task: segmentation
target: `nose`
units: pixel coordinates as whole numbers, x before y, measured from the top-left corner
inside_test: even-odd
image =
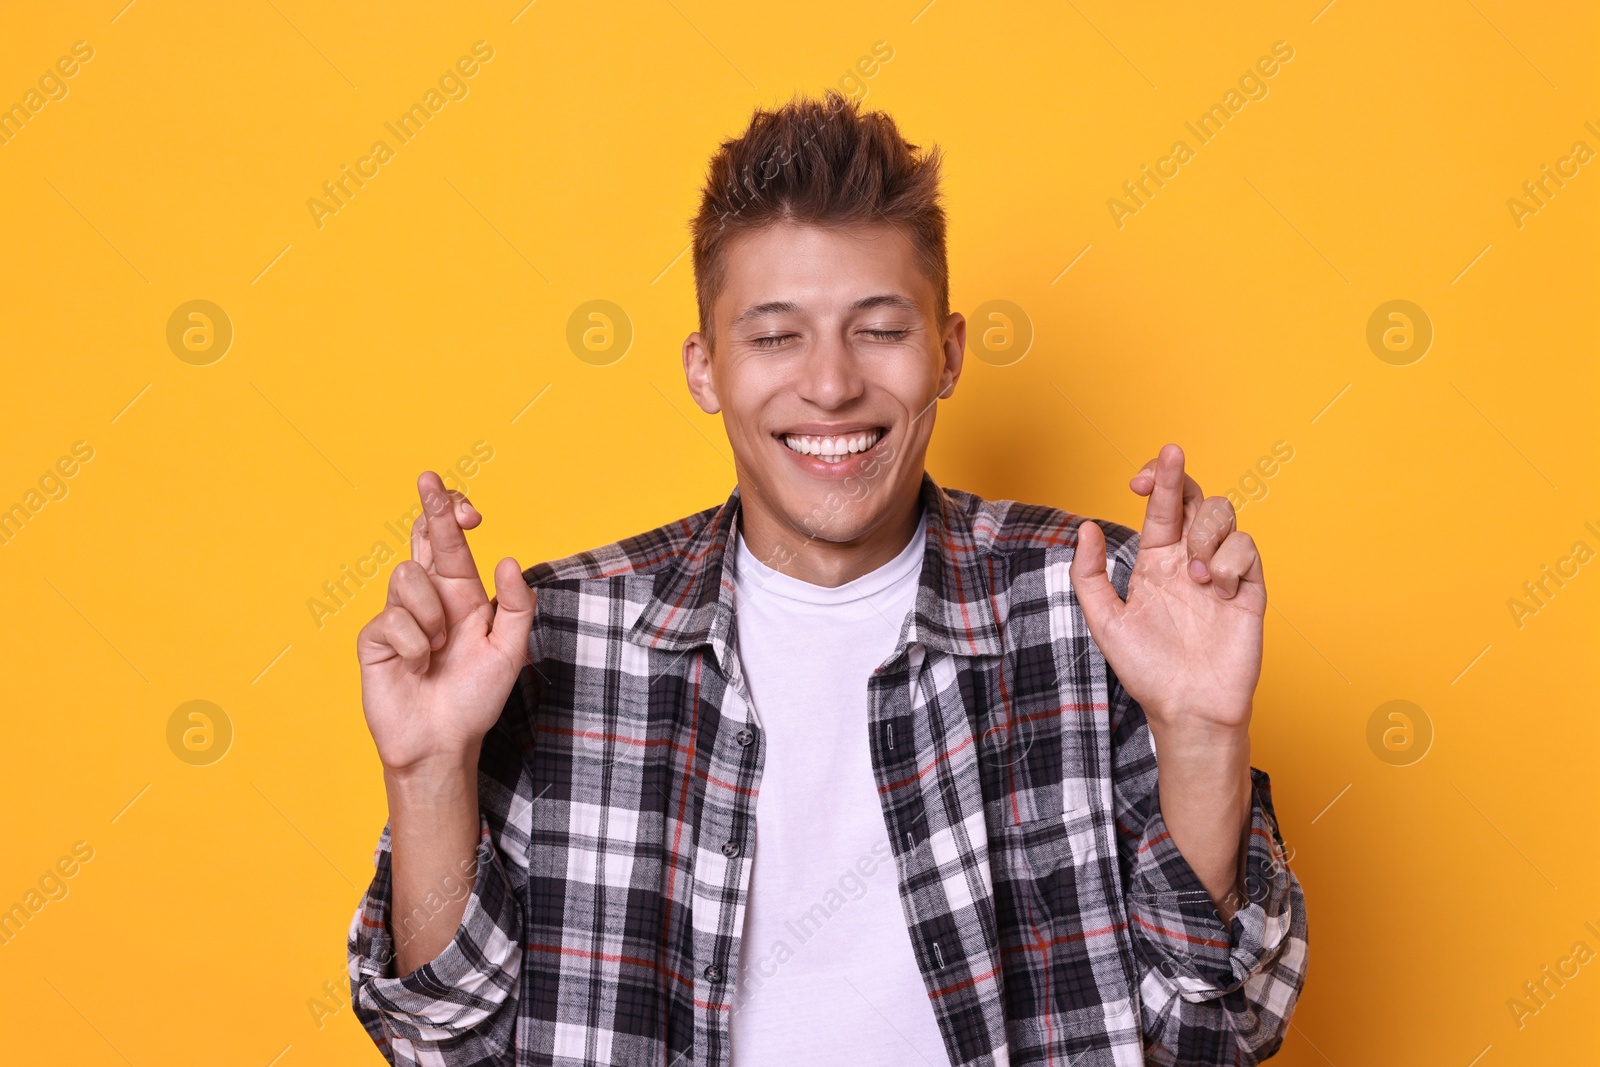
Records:
[[[802,398],[824,409],[838,409],[863,395],[865,382],[857,356],[841,338],[828,336],[806,355],[799,383],[799,391]]]

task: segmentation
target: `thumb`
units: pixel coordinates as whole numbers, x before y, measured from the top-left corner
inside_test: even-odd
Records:
[[[1084,519],[1079,526],[1075,551],[1069,566],[1069,577],[1092,634],[1098,636],[1123,608],[1123,603],[1109,579],[1106,569],[1107,561],[1104,535],[1096,523]]]
[[[515,558],[507,557],[500,561],[495,570],[496,606],[490,638],[493,643],[516,662],[520,664],[527,659],[527,646],[534,613],[534,595],[522,576],[521,570]]]

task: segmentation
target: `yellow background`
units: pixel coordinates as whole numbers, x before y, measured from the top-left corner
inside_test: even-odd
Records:
[[[686,230],[708,153],[758,105],[838,84],[882,40],[894,58],[846,85],[946,152],[954,307],[1008,299],[1032,320],[1033,348],[1009,367],[971,359],[929,456],[942,484],[1137,524],[1143,509],[1125,479],[1166,440],[1179,441],[1207,492],[1227,492],[1282,440],[1295,450],[1239,519],[1261,544],[1273,604],[1253,737],[1311,906],[1309,982],[1279,1063],[1496,1065],[1594,1062],[1600,962],[1589,962],[1519,1028],[1506,1002],[1600,928],[1594,693],[1600,563],[1590,562],[1519,628],[1506,602],[1583,540],[1596,551],[1596,256],[1600,163],[1590,162],[1520,228],[1505,203],[1600,125],[1596,12],[1581,4],[1294,2],[1221,13],[1105,3],[825,3],[753,12],[731,1],[344,6],[286,0],[216,3],[9,4],[0,27],[0,104],[18,100],[79,39],[95,54],[0,152],[5,222],[0,508],[19,502],[78,440],[95,454],[0,552],[6,681],[0,909],[19,902],[78,840],[95,854],[0,952],[0,1056],[6,1063],[311,1065],[379,1062],[347,1006],[318,1020],[312,997],[343,1005],[344,939],[385,813],[379,770],[360,710],[353,637],[384,600],[379,577],[318,628],[306,604],[409,511],[419,469],[444,470],[481,440],[494,450],[465,485],[488,519],[472,539],[485,574],[507,553],[526,565],[630,534],[722,500],[733,482],[726,437],[686,394],[677,347],[694,322]],[[480,39],[495,57],[320,230],[306,205]],[[1295,56],[1139,213],[1116,226],[1106,202],[1156,160],[1278,40]],[[1424,359],[1392,367],[1366,346],[1368,316],[1392,298],[1419,304],[1436,332]],[[568,314],[594,298],[624,307],[635,333],[623,359],[596,367],[567,348]],[[221,361],[193,367],[167,347],[168,316],[194,298],[223,307],[236,335]],[[168,717],[195,698],[221,706],[235,734],[221,761],[194,767],[167,746]],[[1420,762],[1391,766],[1366,741],[1373,709],[1398,698],[1420,706],[1435,736]]]

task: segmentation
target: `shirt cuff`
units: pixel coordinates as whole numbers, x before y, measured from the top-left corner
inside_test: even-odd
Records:
[[[1158,807],[1148,822],[1135,855],[1135,864],[1130,884],[1130,919],[1134,933],[1154,958],[1153,965],[1175,984],[1182,998],[1193,1001],[1211,1000],[1238,989],[1271,961],[1290,930],[1292,915],[1291,877],[1271,801],[1269,776],[1253,767],[1251,825],[1244,865],[1246,899],[1225,928],[1207,891],[1172,839]]]
[[[391,926],[392,869],[387,826],[379,845],[373,881],[351,921],[348,967],[356,1010],[380,1021],[387,1036],[425,1044],[449,1039],[477,1027],[493,1015],[517,987],[522,959],[521,918],[513,889],[494,845],[486,819],[481,814],[476,876],[468,889],[467,877],[447,877],[408,915]],[[449,900],[459,900],[462,892],[469,892],[464,914],[452,940],[436,958],[402,977],[394,977],[394,932],[405,938],[427,925]]]

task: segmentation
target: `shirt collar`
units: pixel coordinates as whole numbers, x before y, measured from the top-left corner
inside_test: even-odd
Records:
[[[915,605],[899,646],[916,645],[964,656],[989,656],[1002,654],[1001,620],[996,601],[996,587],[1004,588],[1003,560],[981,548],[968,511],[924,471],[920,491],[926,517],[926,545]],[[741,500],[737,485],[726,501],[689,539],[657,575],[651,595],[629,634],[630,641],[653,648],[682,650],[709,644],[724,674],[729,671],[734,631],[734,589],[730,558]]]

